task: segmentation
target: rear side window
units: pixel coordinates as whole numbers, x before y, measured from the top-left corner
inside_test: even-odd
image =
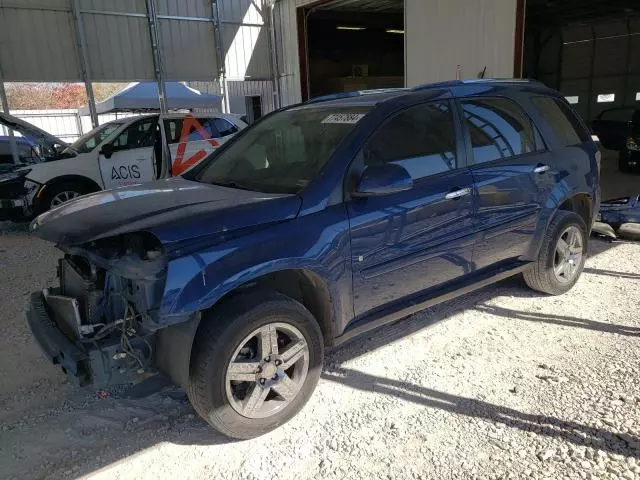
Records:
[[[193,127],[189,129],[189,133],[185,139],[181,138],[183,131],[183,118],[165,119],[165,133],[168,143],[173,144],[183,141],[191,142],[200,141],[211,138],[218,138],[227,135],[220,132],[218,126],[218,118],[195,118],[195,120],[202,128],[203,134],[198,130]]]
[[[394,116],[379,128],[363,150],[363,157],[365,165],[373,165],[385,163],[395,163],[405,168],[414,180],[445,172],[456,168],[456,147],[455,134],[451,107],[449,102],[433,102],[410,108]]]
[[[214,123],[215,127],[219,133],[219,136],[224,137],[236,133],[238,130],[238,128],[227,120],[222,118],[217,118],[210,120]]]
[[[534,128],[530,120],[520,106],[511,100],[503,98],[477,98],[479,99],[465,100],[461,101],[465,121],[470,135],[473,153],[474,163],[479,164],[508,158],[536,151],[536,146]]]
[[[530,100],[539,110],[542,116],[554,132],[561,146],[569,146],[576,145],[589,140],[591,135],[583,128],[575,115],[565,103],[557,99],[550,97],[535,97]]]

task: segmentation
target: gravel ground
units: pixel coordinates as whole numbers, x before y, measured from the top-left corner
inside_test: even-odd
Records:
[[[640,244],[592,241],[592,255],[576,288],[562,297],[544,297],[527,290],[518,279],[509,280],[431,309],[412,318],[381,329],[329,353],[320,384],[307,406],[295,419],[271,434],[250,441],[233,442],[214,433],[196,416],[180,390],[151,381],[132,390],[118,389],[99,393],[71,388],[57,369],[47,364],[34,344],[22,316],[28,293],[53,281],[57,253],[50,245],[29,236],[20,227],[0,236],[1,297],[0,324],[0,477],[17,479],[90,477],[100,479],[145,478],[288,479],[315,478],[449,479],[548,478],[640,479],[640,325],[638,292],[640,288]]]

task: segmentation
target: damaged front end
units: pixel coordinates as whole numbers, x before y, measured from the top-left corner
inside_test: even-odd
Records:
[[[166,277],[166,260],[162,246],[155,236],[149,233],[141,232],[97,240],[85,245],[75,246],[57,246],[65,253],[58,266],[59,286],[31,294],[28,322],[35,337],[46,354],[55,364],[59,364],[73,382],[80,385],[92,385],[97,388],[115,384],[133,382],[155,372],[154,346],[154,332]]]

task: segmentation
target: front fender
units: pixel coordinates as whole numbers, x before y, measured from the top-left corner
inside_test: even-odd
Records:
[[[98,164],[97,157],[92,151],[85,154],[81,154],[75,157],[40,163],[30,166],[31,170],[27,176],[28,179],[41,184],[45,184],[57,178],[68,175],[72,176],[85,177],[98,185],[102,188],[103,183]]]
[[[268,274],[285,270],[305,270],[313,272],[324,282],[331,297],[334,318],[338,332],[353,318],[352,283],[348,221],[344,205],[337,205],[316,213],[300,217],[210,248],[203,251],[172,260],[168,264],[167,278],[159,315],[160,321],[165,325],[177,324],[195,313],[212,307],[223,297],[241,286]]]

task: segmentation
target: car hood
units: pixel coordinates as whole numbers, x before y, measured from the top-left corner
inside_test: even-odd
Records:
[[[147,231],[155,235],[168,251],[187,242],[215,235],[229,235],[237,230],[260,226],[295,218],[301,206],[301,199],[297,195],[283,194],[267,194],[200,183],[178,178],[165,180],[90,194],[64,204],[41,215],[32,222],[30,229],[37,236],[60,245],[74,246],[100,239],[134,232]]]
[[[24,137],[33,139],[37,139],[46,143],[53,149],[54,145],[67,146],[69,145],[57,137],[31,124],[11,115],[0,112],[0,124],[20,133]]]

